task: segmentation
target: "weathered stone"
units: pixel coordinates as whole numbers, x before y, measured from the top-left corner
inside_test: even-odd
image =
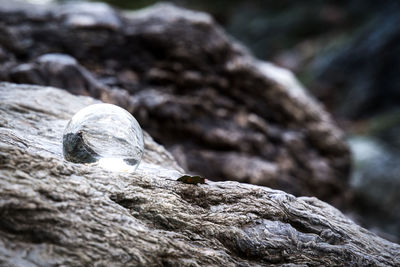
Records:
[[[187,10],[164,4],[151,7],[137,12],[119,13],[105,6],[85,4],[84,11],[78,6],[27,6],[7,1],[7,5],[0,5],[0,44],[9,59],[0,63],[0,79],[20,83],[31,83],[57,86],[78,94],[90,95],[105,101],[120,105],[133,113],[145,130],[170,150],[186,170],[213,179],[222,179],[246,181],[286,190],[296,195],[316,196],[338,206],[346,202],[347,182],[350,161],[348,149],[342,138],[342,134],[322,107],[309,96],[297,82],[291,73],[264,62],[257,61],[240,45],[228,37],[218,25],[206,14]],[[66,60],[67,55],[76,59]],[[105,24],[99,23],[104,16]]]
[[[0,266],[163,266],[292,266],[336,266],[351,265],[400,266],[399,245],[384,240],[356,225],[333,207],[315,198],[303,197],[297,198],[284,192],[258,186],[233,182],[209,182],[197,185],[185,184],[175,180],[182,175],[182,170],[166,150],[145,135],[146,150],[143,162],[135,173],[119,173],[107,171],[96,165],[75,164],[64,160],[62,156],[62,132],[67,122],[76,111],[97,101],[87,97],[70,95],[66,91],[45,87],[0,83]]]

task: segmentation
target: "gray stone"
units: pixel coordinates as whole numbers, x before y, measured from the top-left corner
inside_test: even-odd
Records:
[[[119,105],[130,111],[153,137],[171,151],[187,172],[205,176],[214,180],[231,180],[246,181],[281,189],[299,196],[314,196],[340,207],[345,207],[349,196],[347,184],[350,165],[350,155],[342,133],[325,110],[306,92],[289,71],[256,59],[242,46],[227,35],[208,14],[180,8],[167,4],[156,5],[136,12],[117,12],[105,6],[86,4],[83,10],[81,5],[26,7],[20,5],[8,3],[0,6],[0,46],[5,52],[7,60],[0,64],[0,80],[54,86],[68,90],[76,94],[90,95],[103,101]],[[102,25],[98,23],[103,16],[107,25]],[[64,60],[68,56],[76,60]]]
[[[333,207],[315,198],[305,197],[297,198],[284,192],[263,187],[235,182],[209,182],[199,185],[184,184],[176,181],[183,171],[164,148],[157,144],[145,133],[146,150],[143,162],[135,173],[113,172],[107,171],[96,165],[74,164],[63,159],[61,142],[63,129],[72,115],[82,107],[98,102],[88,97],[74,96],[62,90],[46,87],[0,83],[0,266],[182,266],[269,266],[273,265],[290,266],[336,266],[351,265],[400,266],[400,246],[385,240],[358,226]]]

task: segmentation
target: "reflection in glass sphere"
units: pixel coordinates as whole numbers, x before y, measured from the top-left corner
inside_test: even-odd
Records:
[[[143,133],[141,127],[133,116],[125,110],[115,105],[109,104],[96,104],[84,108],[74,115],[65,128],[63,138],[63,153],[66,160],[77,163],[91,163],[98,162],[98,164],[108,169],[116,171],[123,171],[134,170],[140,163],[144,150]]]

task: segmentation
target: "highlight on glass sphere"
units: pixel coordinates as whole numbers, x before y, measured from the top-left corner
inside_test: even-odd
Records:
[[[63,138],[63,153],[66,160],[76,163],[97,163],[104,168],[115,171],[124,171],[135,170],[139,164],[143,155],[144,149],[143,133],[139,124],[133,116],[124,109],[112,104],[95,104],[84,108],[77,112],[68,123],[64,131]]]

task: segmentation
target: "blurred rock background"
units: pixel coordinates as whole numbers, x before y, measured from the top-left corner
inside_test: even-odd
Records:
[[[348,140],[353,152],[353,170],[351,176],[351,182],[355,195],[350,215],[364,225],[391,240],[399,242],[400,234],[400,77],[400,27],[400,5],[399,1],[359,0],[340,0],[332,1],[312,0],[295,1],[285,0],[279,1],[267,0],[243,1],[233,0],[193,1],[176,0],[170,2],[189,8],[208,12],[233,36],[248,47],[259,58],[274,62],[278,65],[292,70],[311,93],[322,101],[348,135]],[[159,2],[154,0],[131,1],[125,0],[107,0],[111,5],[124,9],[135,9]],[[35,3],[48,3],[53,1],[47,0],[28,0]]]

